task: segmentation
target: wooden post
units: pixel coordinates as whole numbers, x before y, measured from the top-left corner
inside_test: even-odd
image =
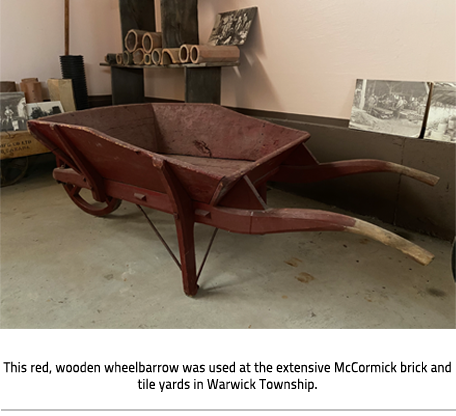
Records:
[[[163,42],[162,48],[178,48],[184,44],[199,44],[198,29],[198,0],[161,0],[161,18]]]
[[[121,24],[122,40],[123,50],[125,50],[124,40],[128,32],[132,29],[154,32],[156,27],[155,18],[155,4],[154,0],[119,0],[119,4]]]
[[[69,18],[69,9],[70,5],[69,4],[69,0],[65,0],[65,47],[65,55],[69,56],[69,27],[70,23]]]
[[[115,67],[111,67],[112,96],[114,105],[122,104],[139,103],[144,102],[144,76],[143,69]],[[155,20],[155,4],[154,0],[119,0],[119,6],[120,14],[123,51],[126,51],[124,40],[127,34],[131,29],[155,32],[156,25]]]
[[[199,44],[198,29],[198,0],[161,0],[162,38],[163,48],[180,48],[183,44],[192,45]],[[210,68],[185,68],[185,101],[192,103],[213,103],[220,104],[221,90],[221,68],[214,67]]]

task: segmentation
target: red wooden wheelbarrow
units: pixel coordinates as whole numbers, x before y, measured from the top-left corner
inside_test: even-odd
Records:
[[[393,172],[408,176],[430,185],[435,185],[438,180],[436,176],[392,163],[376,160],[356,160],[319,164],[304,144],[311,136],[305,132],[283,127],[243,115],[213,104],[140,104],[102,108],[64,114],[28,122],[32,134],[55,154],[58,163],[53,176],[64,188],[75,204],[87,213],[103,217],[118,208],[122,200],[134,203],[145,213],[142,206],[173,214],[177,230],[180,255],[180,262],[165,245],[182,271],[184,291],[189,296],[196,295],[198,288],[197,281],[216,233],[214,233],[199,271],[196,266],[194,242],[194,226],[195,222],[238,233],[253,234],[305,231],[344,231],[369,237],[402,251],[421,264],[426,265],[434,258],[432,254],[402,238],[375,225],[347,216],[325,211],[305,209],[270,209],[266,204],[266,181],[271,180],[282,182],[307,183],[349,175],[368,172]],[[80,193],[83,188],[90,189],[97,205],[85,200]]]

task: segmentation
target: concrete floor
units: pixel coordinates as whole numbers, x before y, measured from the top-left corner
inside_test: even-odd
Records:
[[[220,231],[200,280],[201,289],[196,298],[188,298],[183,293],[179,271],[134,205],[124,202],[118,211],[105,218],[92,217],[77,208],[51,177],[52,165],[43,162],[34,166],[28,176],[16,185],[1,190],[1,328],[455,328],[455,287],[450,268],[450,243],[380,224],[399,233],[434,253],[436,257],[429,267],[420,266],[401,253],[376,242],[347,233],[294,233],[259,236],[247,236]],[[331,209],[323,204],[272,189],[268,194],[270,206]],[[177,254],[177,245],[172,216],[149,209],[150,216]],[[201,259],[212,231],[208,226],[196,225],[197,259]]]

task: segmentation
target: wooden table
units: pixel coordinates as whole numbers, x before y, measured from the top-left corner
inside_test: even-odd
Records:
[[[99,65],[111,67],[112,100],[114,105],[138,103],[144,102],[144,69],[167,69],[184,68],[185,74],[185,102],[192,103],[209,103],[220,104],[221,100],[221,68],[239,66],[239,62],[222,62],[224,63],[182,64],[173,64],[165,66],[160,66],[152,65],[148,66],[142,65],[110,65],[103,62]]]

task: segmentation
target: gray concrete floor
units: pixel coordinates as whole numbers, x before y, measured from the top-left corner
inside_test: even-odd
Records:
[[[344,233],[294,233],[259,236],[247,236],[220,231],[200,280],[201,289],[196,298],[188,298],[183,293],[179,271],[134,205],[124,202],[118,211],[105,218],[92,217],[77,208],[51,176],[52,167],[48,162],[33,166],[30,175],[16,185],[1,190],[1,328],[455,328],[455,288],[450,269],[450,243],[380,224],[401,234],[435,254],[435,260],[427,267],[420,266],[401,253],[374,241]],[[325,205],[273,189],[268,195],[270,206],[332,209]],[[150,216],[177,254],[177,244],[172,216],[148,209]],[[212,231],[208,226],[196,225],[197,259],[201,260]]]

